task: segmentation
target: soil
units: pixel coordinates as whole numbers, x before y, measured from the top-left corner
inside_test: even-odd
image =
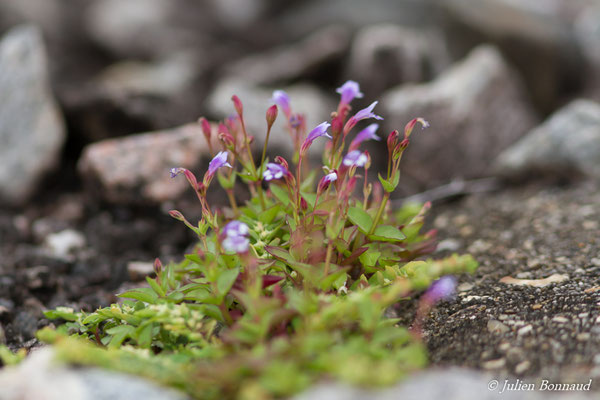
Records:
[[[473,194],[458,200],[435,205],[427,223],[437,230],[441,242],[436,257],[456,252],[473,254],[481,265],[475,274],[460,276],[457,297],[436,306],[424,326],[424,336],[433,366],[463,366],[490,371],[500,376],[514,376],[530,379],[544,378],[564,382],[600,377],[600,268],[600,186],[593,182],[579,182],[568,186],[522,185],[489,193]],[[35,331],[48,323],[43,317],[41,310],[63,305],[90,311],[116,301],[114,295],[126,285],[135,285],[128,276],[127,265],[130,261],[151,261],[158,256],[165,262],[179,259],[194,239],[186,228],[166,215],[166,209],[115,207],[99,204],[86,197],[77,187],[68,185],[49,192],[44,200],[20,210],[0,210],[0,340],[13,348],[36,346]],[[68,228],[81,232],[85,238],[85,246],[66,258],[54,257],[42,244],[49,234]],[[542,287],[508,285],[499,281],[506,276],[521,279],[541,279],[555,274],[568,275],[568,280]],[[414,303],[402,307],[407,320],[414,316]]]

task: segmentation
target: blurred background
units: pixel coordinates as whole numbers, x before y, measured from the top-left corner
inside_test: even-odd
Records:
[[[425,117],[432,127],[415,135],[403,162],[403,175],[399,198],[462,179],[565,170],[600,177],[600,98],[600,2],[596,0],[194,0],[1,0],[0,9],[0,255],[0,316],[23,341],[32,336],[42,308],[77,302],[76,306],[91,308],[110,303],[114,289],[126,279],[134,280],[148,272],[153,258],[176,259],[194,238],[165,214],[174,206],[194,217],[185,180],[170,180],[168,170],[177,165],[201,172],[208,160],[208,148],[195,122],[202,115],[214,122],[232,113],[231,95],[237,94],[244,103],[248,125],[259,142],[264,135],[264,115],[274,88],[289,92],[294,110],[307,113],[309,129],[327,119],[339,100],[334,90],[348,79],[358,81],[365,96],[353,105],[356,110],[378,99],[377,113],[384,117],[378,134],[384,138],[393,129],[401,130],[412,117]],[[272,139],[279,153],[289,152],[289,141],[281,129]],[[369,148],[376,163],[386,154],[384,141]],[[574,139],[579,131],[587,132],[581,142]]]

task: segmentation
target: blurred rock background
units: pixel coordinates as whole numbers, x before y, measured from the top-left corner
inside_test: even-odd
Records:
[[[97,198],[113,203],[158,203],[179,198],[185,189],[176,182],[171,188],[150,181],[163,180],[168,168],[175,163],[198,169],[205,162],[206,145],[186,146],[186,138],[177,133],[184,124],[192,138],[193,123],[200,115],[216,121],[232,113],[229,97],[236,92],[246,104],[249,126],[260,141],[264,127],[264,110],[273,89],[284,88],[291,93],[294,107],[309,114],[309,126],[326,119],[337,102],[334,89],[349,78],[358,81],[367,96],[355,105],[356,109],[375,99],[381,100],[379,111],[386,117],[380,135],[399,129],[414,115],[429,119],[433,127],[415,137],[404,163],[404,182],[400,194],[410,194],[460,178],[471,178],[490,175],[496,156],[569,101],[581,97],[600,100],[600,3],[592,0],[546,0],[540,1],[482,0],[474,3],[467,0],[331,0],[294,1],[258,0],[104,0],[90,1],[40,0],[6,0],[0,3],[0,31],[3,35],[0,68],[0,197],[5,203],[22,205],[55,184],[68,190],[84,187]],[[143,140],[119,139],[108,144],[101,141],[149,132]],[[287,140],[281,131],[272,140],[285,153]],[[115,168],[130,178],[114,180]],[[162,134],[170,137],[168,147],[160,138]]]

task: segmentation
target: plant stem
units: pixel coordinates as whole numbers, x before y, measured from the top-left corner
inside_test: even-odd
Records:
[[[333,245],[332,247],[332,242],[330,239],[328,243],[327,250],[325,264],[324,273],[324,277],[326,277],[328,275],[329,271],[330,263],[332,255]]]
[[[388,200],[390,196],[390,192],[386,192],[384,195],[383,199],[377,212],[376,216],[368,233],[368,235],[372,235],[374,231],[377,226],[385,208]]]

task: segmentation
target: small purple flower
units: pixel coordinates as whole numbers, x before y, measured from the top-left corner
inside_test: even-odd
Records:
[[[424,295],[424,300],[431,303],[435,303],[441,300],[445,300],[450,298],[454,293],[456,286],[456,278],[453,276],[444,276],[434,282],[426,292]]]
[[[175,178],[177,176],[181,173],[185,172],[185,169],[183,168],[171,168],[170,171],[170,176],[171,178]]]
[[[333,171],[322,178],[318,185],[318,191],[321,192],[327,189],[332,182],[336,181],[338,177],[336,171]]]
[[[287,175],[288,173],[287,169],[283,166],[279,164],[273,163],[267,163],[265,171],[263,173],[263,177],[265,181],[270,181],[274,179],[280,179]]]
[[[341,94],[341,104],[348,104],[355,98],[362,98],[364,94],[360,92],[359,84],[357,82],[350,80],[346,81],[341,87],[337,88],[336,92]]]
[[[378,104],[378,101],[376,101],[372,103],[367,107],[358,111],[352,118],[351,116],[351,120],[355,120],[357,122],[366,119],[373,118],[378,120],[382,120],[383,118],[382,117],[375,114],[373,112],[374,107]]]
[[[330,124],[327,122],[323,122],[313,129],[308,135],[303,144],[301,148],[301,153],[303,153],[309,148],[313,141],[319,137],[324,136],[332,140],[332,136],[327,133],[327,129],[329,128]]]
[[[272,96],[271,101],[281,107],[284,113],[289,120],[291,114],[290,97],[285,91],[281,90],[275,90]]]
[[[367,163],[368,159],[367,155],[358,150],[353,150],[346,155],[343,160],[343,165],[347,167],[355,166],[356,167],[363,167]]]
[[[228,152],[226,151],[221,151],[210,161],[207,174],[212,177],[219,168],[224,167],[228,167],[232,168],[232,166],[227,162],[228,156]]]
[[[225,251],[239,253],[244,253],[248,251],[249,245],[249,241],[247,237],[241,236],[234,236],[230,237],[226,237],[222,242],[222,246]]]
[[[379,141],[382,139],[375,133],[379,126],[377,123],[375,123],[368,126],[357,134],[357,135],[350,145],[350,149],[356,149],[363,141],[368,140],[374,140]]]
[[[240,236],[244,236],[248,235],[249,230],[248,226],[244,223],[236,220],[232,220],[223,227],[223,234],[227,237]]]
[[[249,249],[249,239],[247,238],[249,230],[248,226],[244,223],[236,220],[232,220],[224,226],[221,235],[223,249],[229,252],[244,253]]]

